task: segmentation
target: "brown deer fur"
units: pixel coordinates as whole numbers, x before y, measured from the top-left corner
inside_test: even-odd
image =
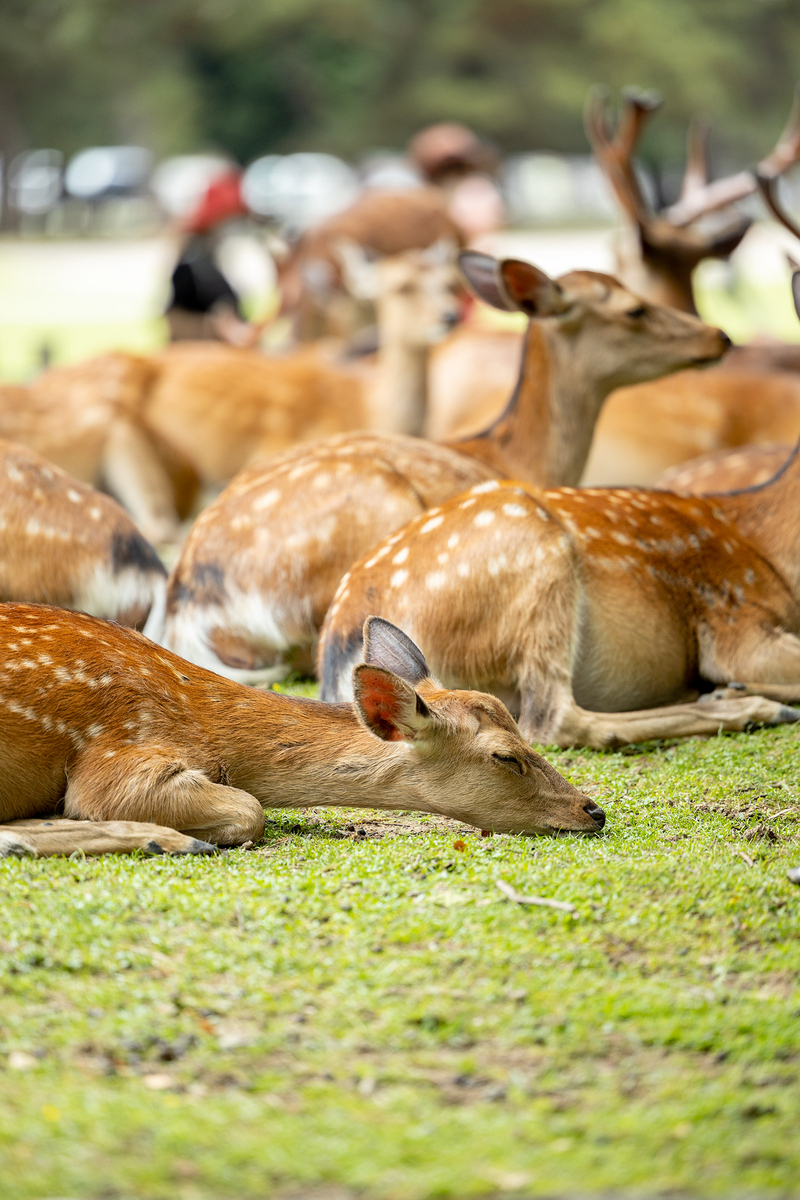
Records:
[[[282,311],[293,316],[297,336],[305,340],[325,335],[348,336],[354,329],[353,299],[347,292],[338,246],[342,241],[354,243],[378,256],[392,256],[427,248],[441,240],[448,240],[459,246],[463,244],[462,234],[447,211],[448,198],[438,187],[431,186],[397,191],[374,189],[366,190],[352,205],[304,233],[278,267]]]
[[[312,645],[339,578],[356,557],[412,516],[486,478],[508,476],[549,483],[578,481],[585,461],[595,420],[607,393],[620,383],[719,357],[727,343],[724,335],[687,315],[643,304],[609,276],[577,271],[555,282],[529,264],[507,259],[502,265],[485,255],[469,254],[462,257],[474,286],[500,306],[525,310],[531,318],[519,384],[505,412],[481,434],[446,446],[374,435],[351,436],[292,451],[243,472],[197,521],[169,581],[164,644],[192,660],[246,682],[280,678]]]
[[[783,443],[772,444],[743,446],[737,450],[725,450],[697,457],[664,472],[656,482],[655,487],[681,494],[693,494],[704,495],[731,491],[764,484],[774,477],[787,461],[792,451],[791,446]]]
[[[368,622],[366,629],[367,664],[358,668],[354,677],[355,705],[334,706],[243,687],[186,662],[130,630],[83,615],[43,606],[0,605],[0,821],[41,817],[63,808],[64,817],[95,821],[153,822],[218,845],[237,844],[262,835],[265,809],[323,804],[436,812],[497,831],[598,830],[604,813],[526,746],[506,709],[495,698],[477,693],[444,691],[431,677],[417,648],[386,622]],[[36,829],[19,831],[35,843]]]
[[[789,371],[747,370],[743,367],[727,371],[728,353],[720,363],[703,370],[689,369],[646,383],[618,389],[611,394],[600,412],[582,480],[587,486],[636,484],[646,486],[667,487],[665,472],[680,468],[686,461],[708,453],[736,452],[752,443],[785,444],[788,452],[800,433],[800,376]],[[428,431],[434,437],[462,437],[489,424],[503,408],[501,397],[517,374],[522,335],[461,330],[442,344],[433,355],[428,408]],[[766,480],[760,458],[747,456],[737,459],[737,486],[749,486]],[[747,462],[753,462],[753,475],[746,475]]]
[[[189,514],[197,491],[197,476],[171,445],[142,426],[141,401],[157,370],[153,361],[133,354],[111,353],[78,365],[47,370],[27,386],[0,386],[0,437],[27,446],[77,479],[98,487],[107,487],[126,507],[149,540],[156,542],[176,537],[180,517]]]
[[[73,478],[29,449],[0,440],[0,601],[19,600],[77,609],[127,625],[142,626],[155,600],[162,599],[167,575],[156,554],[128,516],[115,501]]]
[[[373,428],[405,433],[421,433],[424,416],[428,350],[458,318],[455,296],[459,281],[454,263],[444,256],[444,247],[438,244],[429,251],[413,251],[380,261],[374,268],[381,347],[374,361],[339,362],[316,347],[304,347],[284,355],[267,355],[214,343],[185,343],[172,346],[156,359],[158,371],[141,410],[146,424],[183,453],[207,484],[224,484],[245,465],[295,444],[351,430]]]
[[[360,627],[365,610],[387,617],[417,641],[440,677],[450,686],[477,686],[502,695],[519,711],[522,735],[538,742],[601,747],[645,740],[799,720],[800,713],[779,702],[800,702],[800,552],[797,517],[800,500],[800,456],[796,455],[778,478],[759,489],[704,498],[641,490],[541,489],[491,481],[418,517],[363,557],[343,578],[321,633],[319,664],[324,699],[346,699],[353,665],[360,659]],[[697,696],[731,680],[742,680],[747,691]]]

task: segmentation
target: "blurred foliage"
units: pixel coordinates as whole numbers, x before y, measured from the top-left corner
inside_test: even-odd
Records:
[[[723,166],[760,155],[771,144],[785,119],[800,58],[800,11],[795,0],[447,0],[135,0],[2,0],[0,7],[0,143],[7,152],[38,144],[73,150],[91,143],[138,140],[160,153],[222,147],[243,161],[265,152],[307,148],[327,149],[352,157],[369,147],[401,147],[421,125],[446,118],[463,120],[510,151],[527,148],[585,151],[581,113],[587,86],[600,80],[615,89],[629,83],[661,89],[668,104],[646,139],[645,155],[662,163],[680,159],[687,119],[698,110],[713,119],[717,160]]]

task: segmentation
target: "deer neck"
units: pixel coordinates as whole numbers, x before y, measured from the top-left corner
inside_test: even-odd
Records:
[[[383,742],[364,729],[350,704],[332,704],[255,692],[245,696],[236,688],[236,705],[229,705],[227,718],[216,712],[217,736],[216,752],[225,765],[229,784],[250,792],[266,809],[317,806],[334,806],[432,811],[427,796],[430,773],[405,743]]]
[[[455,449],[485,462],[502,477],[515,478],[541,486],[575,485],[579,482],[587,460],[596,421],[603,403],[610,390],[602,387],[581,369],[571,340],[549,322],[537,321],[530,324],[526,337],[519,381],[507,407],[491,426],[475,436],[448,443]]]
[[[712,503],[721,509],[737,528],[782,575],[796,596],[800,596],[800,470],[800,441],[785,465],[773,479],[762,485],[737,492],[725,493],[709,497]]]
[[[381,340],[372,390],[371,400],[377,428],[383,431],[419,436],[424,426],[427,404],[428,347],[412,344],[396,336],[386,335],[385,339],[381,330]]]

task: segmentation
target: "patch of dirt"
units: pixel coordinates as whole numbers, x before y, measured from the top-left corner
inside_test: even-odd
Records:
[[[367,815],[340,825],[333,825],[328,817],[321,816],[314,810],[307,811],[300,810],[303,818],[290,828],[293,834],[330,838],[336,840],[360,840],[420,836],[432,833],[452,834],[456,838],[479,835],[479,831],[460,822],[436,815],[431,815],[422,820],[417,813],[393,813],[388,815],[369,811]],[[258,853],[270,853],[287,839],[283,839],[258,848]]]

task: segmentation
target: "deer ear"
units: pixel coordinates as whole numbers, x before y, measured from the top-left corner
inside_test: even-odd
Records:
[[[794,304],[797,315],[800,317],[800,270],[795,270],[793,273],[791,282]]]
[[[355,299],[363,301],[376,301],[379,291],[379,278],[377,262],[371,257],[363,246],[351,239],[341,238],[335,242],[334,250],[340,263],[346,288]]]
[[[428,707],[410,684],[391,671],[365,663],[355,667],[353,674],[354,702],[358,715],[371,733],[385,741],[400,741],[415,742],[433,728],[435,721]]]
[[[416,685],[430,677],[430,671],[422,653],[416,645],[405,633],[392,623],[380,617],[368,617],[363,627],[364,659],[366,663],[381,667],[398,675],[412,685]]]
[[[569,306],[561,286],[533,264],[520,260],[506,258],[500,265],[500,274],[505,290],[517,308],[522,310],[532,317],[545,317],[563,313]]]
[[[467,251],[459,255],[458,260],[459,267],[473,293],[487,304],[503,311],[517,311],[518,307],[506,293],[500,273],[500,263],[493,256],[473,251]]]

